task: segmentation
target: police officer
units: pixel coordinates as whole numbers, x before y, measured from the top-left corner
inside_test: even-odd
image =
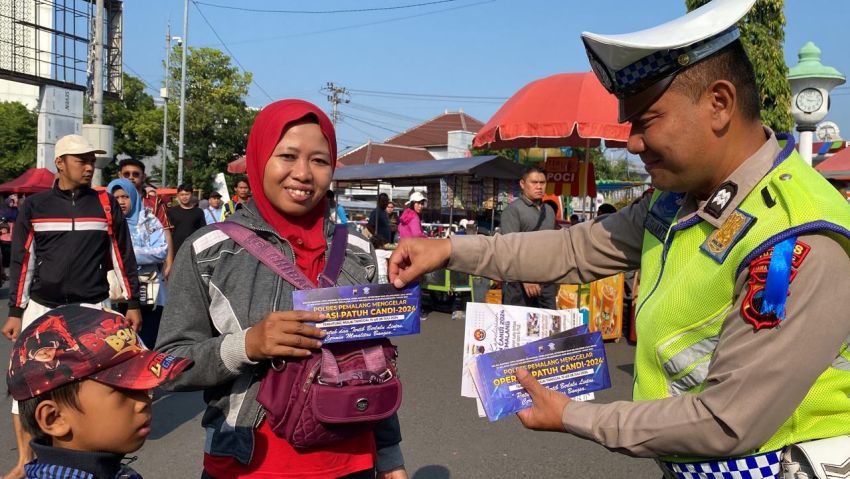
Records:
[[[533,407],[517,414],[527,428],[567,432],[633,456],[657,458],[667,478],[781,477],[780,457],[792,444],[850,435],[850,323],[846,316],[850,302],[846,289],[850,267],[850,206],[821,176],[799,158],[790,135],[775,133],[760,123],[759,98],[752,69],[734,24],[749,11],[755,0],[716,0],[672,22],[632,34],[608,36],[586,33],[582,37],[593,69],[602,84],[619,99],[620,120],[633,123],[627,148],[642,158],[656,192],[622,211],[561,230],[498,236],[460,236],[447,240],[402,242],[390,260],[390,280],[400,287],[427,271],[440,267],[510,281],[585,283],[625,270],[641,268],[642,281],[636,319],[638,338],[635,362],[634,402],[603,404],[577,402],[541,386],[524,370],[516,374],[533,399]],[[847,446],[827,448],[848,458]]]

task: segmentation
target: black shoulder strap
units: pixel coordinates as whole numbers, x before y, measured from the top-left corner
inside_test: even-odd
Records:
[[[542,224],[546,216],[546,204],[542,202],[539,215],[538,220],[535,226],[531,231],[538,231]]]

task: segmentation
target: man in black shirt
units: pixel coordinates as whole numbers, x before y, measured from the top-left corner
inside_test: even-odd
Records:
[[[181,184],[177,190],[178,205],[172,207],[167,211],[168,218],[173,227],[172,235],[174,244],[175,257],[185,239],[202,227],[206,225],[206,221],[202,210],[198,208],[192,197],[192,189],[191,185]]]

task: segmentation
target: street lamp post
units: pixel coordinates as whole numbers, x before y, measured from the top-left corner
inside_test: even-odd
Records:
[[[171,42],[176,41],[178,46],[182,46],[182,38],[178,36],[171,36],[170,33],[170,20],[167,25],[166,40],[165,71],[164,87],[160,90],[160,96],[163,101],[163,113],[164,117],[163,126],[162,156],[161,163],[161,187],[167,187],[167,168],[168,146],[167,142],[168,136],[168,101],[170,97],[169,93],[170,67]]]
[[[801,155],[808,164],[812,165],[812,151],[813,135],[819,122],[827,115],[830,106],[829,93],[834,87],[845,83],[845,76],[833,67],[826,66],[821,63],[821,50],[811,42],[807,42],[798,54],[799,61],[797,65],[789,69],[788,79],[792,90],[792,98],[791,113],[797,125],[797,130],[800,134],[799,150]]]
[[[180,112],[178,150],[178,162],[177,185],[183,184],[184,151],[185,114],[186,78],[186,70],[188,34],[188,17],[189,11],[188,7],[189,3],[188,0],[184,0],[184,10],[182,47],[181,85]]]

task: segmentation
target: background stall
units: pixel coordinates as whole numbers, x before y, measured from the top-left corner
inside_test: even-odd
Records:
[[[335,189],[368,187],[384,184],[394,188],[407,186],[421,190],[427,188],[427,205],[422,215],[423,224],[442,229],[436,230],[448,234],[461,219],[471,220],[478,226],[477,233],[491,234],[499,212],[516,197],[519,179],[523,166],[501,156],[491,155],[441,160],[340,167],[334,174]],[[450,305],[458,301],[458,294],[473,293],[473,284],[480,285],[482,298],[489,286],[489,280],[476,280],[469,275],[441,269],[423,277],[423,289],[431,292],[435,303],[441,305]]]

